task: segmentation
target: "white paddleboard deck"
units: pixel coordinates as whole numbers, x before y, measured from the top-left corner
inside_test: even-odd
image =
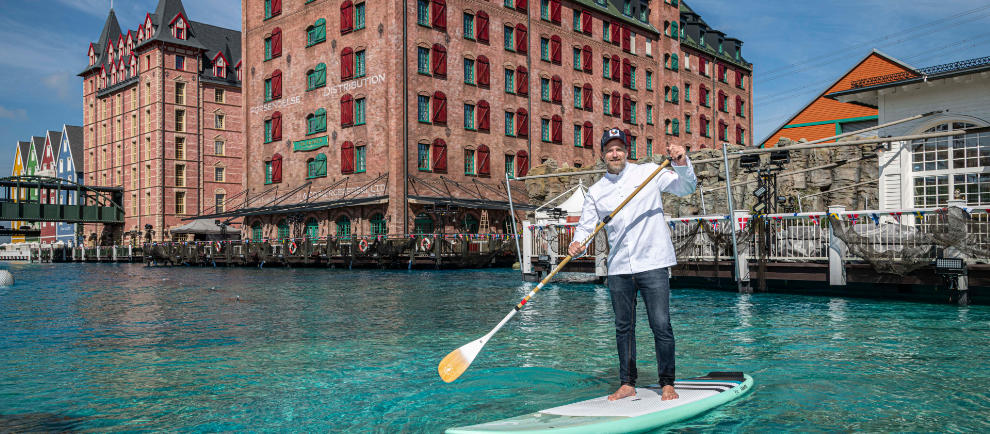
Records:
[[[660,386],[639,387],[635,396],[609,402],[606,396],[578,402],[512,418],[476,425],[449,429],[447,433],[520,432],[568,432],[581,433],[634,432],[652,429],[667,424],[691,418],[743,395],[752,388],[752,378],[739,372],[713,372],[705,376],[675,381],[675,389],[679,395],[679,399],[664,401],[660,398],[662,393]]]

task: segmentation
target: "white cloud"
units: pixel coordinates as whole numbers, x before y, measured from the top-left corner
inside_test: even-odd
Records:
[[[7,109],[6,107],[0,106],[0,118],[16,120],[27,120],[27,113],[25,109]]]
[[[45,76],[41,78],[41,83],[55,92],[56,96],[61,100],[68,102],[77,102],[81,95],[78,94],[78,87],[77,78],[71,72],[65,71],[61,71]]]

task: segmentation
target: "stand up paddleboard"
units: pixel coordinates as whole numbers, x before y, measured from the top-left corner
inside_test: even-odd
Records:
[[[752,388],[753,378],[740,372],[712,372],[707,375],[675,381],[674,388],[680,396],[677,400],[661,401],[661,388],[655,385],[636,389],[637,395],[615,401],[608,401],[605,396],[502,420],[475,425],[448,429],[447,434],[487,433],[496,432],[557,433],[626,433],[646,431],[668,424],[689,419],[742,396]]]

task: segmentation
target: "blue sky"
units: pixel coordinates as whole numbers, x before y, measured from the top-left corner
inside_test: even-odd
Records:
[[[743,54],[754,66],[754,134],[759,141],[874,48],[919,67],[990,55],[990,4],[984,0],[844,0],[814,1],[799,0],[691,0],[687,2],[712,26],[744,41]],[[48,129],[60,129],[63,123],[81,124],[81,79],[75,75],[85,66],[87,45],[98,38],[109,7],[109,0],[7,0],[0,20],[0,39],[4,55],[0,57],[0,165],[0,174],[10,174],[15,141],[43,134]],[[240,29],[240,2],[236,0],[190,0],[184,2],[190,19]],[[135,28],[149,11],[154,9],[158,0],[117,0],[114,5],[122,28]]]

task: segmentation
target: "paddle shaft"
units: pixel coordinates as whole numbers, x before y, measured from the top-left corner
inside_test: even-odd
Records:
[[[485,342],[508,322],[529,300],[549,282],[551,278],[559,272],[573,259],[573,255],[568,255],[532,290],[526,295],[502,321],[491,331],[480,340]],[[640,184],[637,188],[608,215],[597,224],[594,230],[581,244],[582,251],[615,215],[634,197],[662,171],[671,163],[668,158],[654,170],[644,182]]]

